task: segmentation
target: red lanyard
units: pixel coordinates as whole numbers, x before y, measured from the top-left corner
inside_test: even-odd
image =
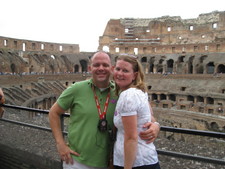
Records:
[[[100,119],[104,119],[106,114],[109,103],[110,94],[110,90],[109,90],[106,100],[104,107],[104,111],[102,113],[99,101],[95,91],[94,86],[92,87],[93,91],[95,100],[97,109],[98,109],[98,112]]]

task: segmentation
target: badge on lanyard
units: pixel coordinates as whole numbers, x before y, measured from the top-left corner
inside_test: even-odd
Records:
[[[101,110],[99,101],[94,89],[94,87],[92,88],[93,90],[94,96],[96,104],[97,110],[98,108],[99,119],[98,126],[97,126],[99,130],[99,131],[103,132],[107,131],[108,122],[107,122],[106,118],[106,114],[109,102],[110,94],[110,90],[108,93],[104,107],[103,113]]]
[[[107,121],[104,117],[104,119],[99,119],[98,128],[101,132],[107,131]]]

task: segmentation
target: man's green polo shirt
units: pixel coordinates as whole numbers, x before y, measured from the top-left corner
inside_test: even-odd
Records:
[[[73,156],[77,161],[86,165],[96,167],[107,167],[109,158],[109,153],[111,148],[110,145],[111,145],[108,132],[100,132],[97,127],[99,120],[99,116],[92,88],[92,79],[81,81],[82,82],[77,82],[66,89],[61,95],[58,99],[57,102],[62,109],[66,110],[70,109],[70,119],[68,131],[68,139],[70,148],[80,154],[80,156]],[[103,110],[108,93],[110,90],[110,98],[106,116],[108,123],[108,128],[113,128],[113,119],[116,103],[118,98],[115,94],[115,85],[111,81],[109,87],[105,90],[101,92],[98,88],[95,87],[96,94],[98,98],[102,112]]]

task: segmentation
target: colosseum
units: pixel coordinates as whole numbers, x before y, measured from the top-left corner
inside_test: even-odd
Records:
[[[102,36],[99,37],[99,43],[98,50],[104,50],[110,52],[114,63],[117,56],[121,53],[125,53],[136,55],[144,67],[147,81],[150,102],[153,108],[157,120],[164,126],[221,132],[225,132],[225,26],[225,11],[214,11],[209,13],[201,14],[196,18],[190,19],[183,19],[178,16],[164,16],[157,18],[130,18],[110,19],[107,24]],[[35,41],[5,37],[0,37],[0,86],[3,90],[8,104],[23,106],[33,108],[48,110],[63,90],[71,84],[90,77],[87,67],[89,63],[89,59],[93,52],[79,52],[79,44],[64,44]],[[165,136],[175,141],[186,140],[193,140],[191,138],[166,133]],[[29,119],[33,119],[40,115],[31,111],[27,116]]]

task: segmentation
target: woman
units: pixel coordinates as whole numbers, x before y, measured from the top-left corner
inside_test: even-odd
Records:
[[[143,124],[151,120],[151,113],[148,100],[147,90],[146,86],[144,82],[144,75],[142,67],[136,57],[126,55],[122,55],[118,57],[115,67],[113,75],[117,88],[119,94],[119,98],[116,107],[114,118],[114,123],[117,129],[117,136],[116,141],[114,147],[114,167],[117,169],[156,169],[160,169],[157,153],[155,147],[153,143],[148,144],[138,136],[139,132],[143,130]]]

